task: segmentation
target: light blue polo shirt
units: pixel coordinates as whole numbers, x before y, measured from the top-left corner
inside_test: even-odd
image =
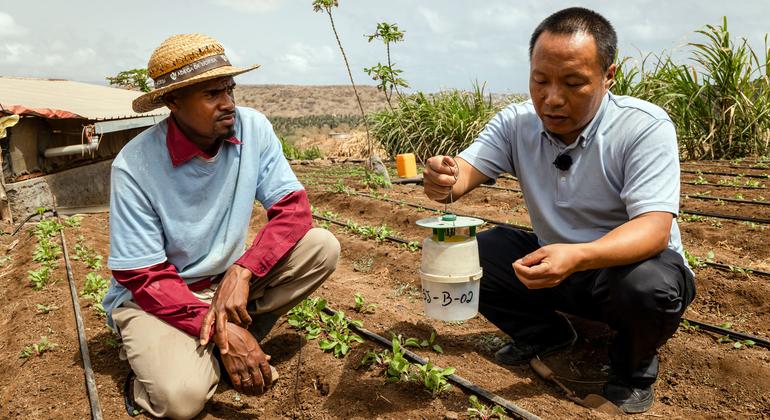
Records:
[[[596,115],[574,143],[568,146],[546,131],[531,101],[508,105],[492,119],[474,142],[459,155],[486,176],[495,180],[504,171],[518,177],[534,231],[542,245],[557,243],[583,243],[596,240],[629,220],[646,212],[661,211],[678,215],[680,187],[678,149],[675,128],[667,113],[658,106],[633,97],[614,95],[607,92]],[[678,224],[673,220],[668,247],[684,257]],[[568,153],[574,161],[568,170],[559,170],[552,163],[560,153]]]
[[[247,245],[247,230],[256,198],[266,210],[287,194],[303,189],[283,155],[281,145],[266,117],[253,109],[237,107],[236,112],[235,136],[242,144],[224,142],[217,155],[210,159],[197,157],[177,167],[173,167],[166,142],[167,119],[141,133],[127,144],[113,161],[111,176],[110,221],[110,252],[108,263],[111,270],[126,270],[143,268],[167,261],[176,267],[180,275],[188,284],[225,272],[243,253]],[[110,326],[112,310],[131,298],[131,292],[113,280],[103,302]]]

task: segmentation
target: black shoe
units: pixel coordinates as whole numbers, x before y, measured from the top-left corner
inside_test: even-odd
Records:
[[[548,333],[540,335],[541,338],[524,341],[511,341],[495,353],[495,360],[500,363],[510,365],[516,365],[527,363],[533,358],[537,356],[544,356],[573,345],[577,339],[577,334],[569,321],[565,316],[563,324],[548,331]]]
[[[620,382],[608,382],[604,387],[603,394],[605,398],[613,403],[626,413],[629,414],[641,413],[645,412],[651,408],[654,402],[654,393],[652,385],[643,388],[639,388]]]
[[[134,417],[144,412],[142,408],[137,406],[135,402],[134,397],[133,387],[136,376],[132,369],[130,370],[124,385],[124,400],[126,411],[129,416]]]

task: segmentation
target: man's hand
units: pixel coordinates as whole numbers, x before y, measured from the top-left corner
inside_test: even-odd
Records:
[[[444,201],[449,197],[451,189],[457,181],[459,175],[460,169],[453,158],[449,156],[435,156],[428,159],[423,173],[424,193],[431,199],[437,201]]]
[[[209,309],[202,323],[200,334],[200,343],[205,346],[208,342],[211,328],[216,323],[216,331],[214,340],[223,355],[229,351],[228,345],[227,326],[228,321],[242,327],[248,326],[252,321],[246,308],[249,292],[249,284],[252,274],[249,270],[238,265],[232,265],[226,272],[216,291]]]
[[[222,353],[222,362],[230,377],[236,391],[250,395],[259,395],[269,388],[273,380],[269,362],[271,356],[264,353],[256,340],[247,330],[232,323],[226,323],[229,350],[227,354]]]
[[[520,281],[529,289],[537,289],[555,287],[571,274],[577,271],[581,271],[582,254],[580,244],[552,244],[540,248],[516,261],[512,265],[515,272]]]

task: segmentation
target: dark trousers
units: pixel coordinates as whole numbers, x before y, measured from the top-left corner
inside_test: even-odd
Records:
[[[540,340],[563,321],[556,311],[606,323],[616,333],[610,348],[610,363],[614,378],[639,387],[650,385],[656,380],[658,371],[657,349],[673,335],[687,306],[693,300],[695,293],[694,278],[679,254],[669,249],[647,260],[629,265],[574,273],[555,288],[530,290],[519,281],[512,267],[513,262],[540,247],[535,234],[504,227],[497,227],[481,233],[477,236],[481,263],[484,271],[480,289],[479,311],[491,322],[516,341]]]

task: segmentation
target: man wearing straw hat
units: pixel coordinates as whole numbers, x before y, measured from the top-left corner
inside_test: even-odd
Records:
[[[457,157],[439,156],[429,159],[424,174],[426,195],[443,203],[455,199],[505,172],[517,175],[535,233],[500,226],[477,235],[483,271],[478,310],[513,340],[494,355],[503,364],[520,364],[574,344],[577,336],[563,312],[607,323],[615,333],[610,350],[610,375],[603,395],[629,414],[647,411],[655,401],[652,386],[658,375],[657,349],[675,333],[683,313],[696,294],[693,276],[685,261],[676,220],[679,202],[679,165],[675,127],[663,109],[638,99],[612,95],[609,91],[615,75],[616,34],[609,21],[591,10],[575,7],[556,12],[541,22],[530,37],[530,101],[506,107],[490,121],[475,142]]]
[[[124,339],[120,355],[130,362],[133,373],[126,382],[126,402],[130,412],[140,408],[157,417],[190,418],[198,414],[215,391],[220,378],[219,357],[236,391],[253,395],[262,393],[278,378],[260,344],[278,318],[317,288],[335,270],[340,244],[326,229],[313,229],[308,197],[283,156],[280,142],[267,119],[255,110],[234,106],[234,76],[259,67],[233,68],[218,41],[197,33],[169,37],[153,53],[147,66],[155,89],[133,101],[134,111],[145,112],[165,105],[172,111],[170,117],[143,132],[126,145],[112,163],[109,265],[114,276],[103,303],[110,323]],[[267,211],[268,223],[260,229],[250,247],[244,250],[255,198]]]

